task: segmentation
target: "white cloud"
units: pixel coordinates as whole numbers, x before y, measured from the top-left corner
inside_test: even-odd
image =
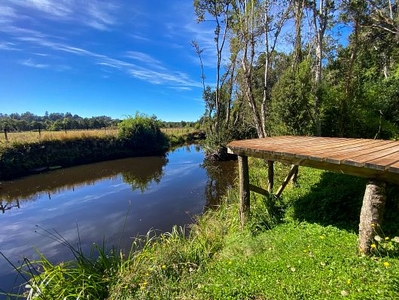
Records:
[[[159,85],[163,84],[172,86],[173,87],[201,87],[200,82],[191,80],[187,74],[183,72],[173,71],[162,66],[160,62],[145,54],[137,52],[131,52],[130,54],[140,62],[145,61],[147,66],[141,66],[137,64],[110,57],[108,56],[65,44],[51,41],[37,34],[37,36],[31,37],[24,36],[16,38],[19,40],[32,43],[40,46],[49,48],[53,50],[64,52],[86,57],[93,58],[95,64],[119,70],[126,73],[134,78],[146,81],[153,84]],[[34,64],[30,59],[19,63],[33,67],[47,67],[47,65]],[[157,63],[153,65],[148,66],[147,62]]]
[[[20,64],[26,66],[36,68],[46,68],[51,67],[47,64],[42,64],[34,62],[30,57],[29,59],[25,60],[19,61]]]
[[[7,42],[0,42],[0,50],[18,51],[19,51],[21,50],[15,47],[16,45],[15,43]]]
[[[23,5],[35,8],[48,14],[51,15],[59,17],[64,17],[69,15],[73,12],[72,11],[71,7],[69,7],[68,2],[70,3],[70,1],[67,2],[58,0],[59,1],[45,0],[23,0],[25,1],[20,1],[21,5]]]
[[[183,20],[167,23],[173,30],[174,39],[160,41],[147,38],[145,31],[149,29],[153,15],[145,16],[135,6],[133,15],[127,20],[123,15],[119,20],[115,17],[117,13],[123,13],[129,5],[123,10],[112,2],[97,0],[84,1],[78,0],[3,0],[6,10],[0,10],[0,21],[2,16],[7,19],[7,23],[0,27],[0,31],[11,37],[4,43],[0,44],[0,50],[16,50],[16,45],[37,59],[48,59],[45,63],[23,58],[18,61],[19,64],[36,68],[50,68],[61,71],[73,68],[73,60],[69,57],[74,56],[86,57],[88,62],[94,65],[102,66],[99,70],[105,73],[112,69],[122,72],[133,78],[157,85],[165,85],[169,88],[182,91],[201,87],[200,80],[193,80],[187,73],[175,70],[153,55],[148,52],[140,51],[125,51],[123,56],[113,53],[99,53],[98,48],[94,51],[75,42],[67,42],[76,36],[82,38],[81,34],[86,34],[87,30],[80,31],[82,25],[101,30],[110,30],[121,22],[140,30],[125,33],[125,36],[140,42],[132,44],[133,49],[144,42],[152,43],[153,47],[164,47],[169,50],[174,46],[180,49],[188,48],[189,54],[179,53],[182,61],[192,54],[192,60],[194,64],[198,64],[193,50],[189,47],[190,36],[202,37],[201,32],[189,26],[181,26],[182,22],[196,23],[194,19],[187,11],[192,11],[191,4],[184,5],[184,12]],[[71,34],[59,35],[59,31],[50,29],[52,22],[71,24]],[[64,65],[59,67],[53,66],[51,60],[63,58]],[[89,39],[83,43],[97,48],[99,42]],[[31,26],[25,24],[46,24],[47,28]],[[138,22],[137,16],[144,17],[142,21]],[[176,44],[176,38],[180,38],[181,44]],[[30,22],[21,22],[21,18],[24,18]],[[54,25],[55,30],[60,28]],[[44,18],[48,22],[42,22]],[[168,30],[164,30],[166,35]]]
[[[11,20],[17,17],[17,15],[14,9],[11,7],[0,5],[0,24],[5,24],[11,22]]]
[[[5,0],[7,5],[0,6],[0,23],[11,23],[24,16],[27,17],[34,15],[36,20],[41,17],[57,21],[58,22],[65,22],[73,24],[81,24],[99,30],[109,30],[116,22],[116,18],[112,15],[117,13],[118,7],[105,1],[94,0],[86,1],[56,0]]]
[[[128,51],[125,56],[136,61],[144,63],[150,65],[155,66],[159,68],[164,70],[165,68],[161,66],[162,64],[159,60],[155,59],[149,55],[145,53],[134,51]]]

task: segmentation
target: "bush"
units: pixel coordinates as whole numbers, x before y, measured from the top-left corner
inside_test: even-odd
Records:
[[[166,136],[161,132],[160,127],[160,121],[154,116],[150,117],[144,114],[137,113],[134,118],[130,116],[118,124],[118,137],[125,142],[127,146],[133,148],[133,150],[139,149],[144,150],[151,150],[151,152],[157,152],[165,150],[167,148],[168,144]]]

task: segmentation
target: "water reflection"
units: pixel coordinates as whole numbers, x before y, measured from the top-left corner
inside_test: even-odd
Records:
[[[34,201],[45,196],[51,200],[52,195],[60,193],[64,191],[70,190],[74,191],[78,187],[94,185],[99,181],[103,179],[113,179],[121,174],[123,182],[127,183],[131,186],[133,191],[137,189],[143,193],[149,186],[152,182],[159,183],[163,175],[163,169],[168,162],[168,157],[140,157],[138,158],[132,158],[116,160],[68,168],[31,176],[17,180],[4,182],[0,183],[0,211],[3,213],[13,208],[21,208],[20,204],[29,201]]]
[[[236,177],[236,166],[234,162],[228,161],[229,162],[223,161],[219,162],[215,161],[204,161],[201,167],[205,169],[207,173],[207,181],[205,187],[205,194],[207,201],[206,208],[214,208],[218,207],[220,203],[220,199],[226,194],[228,190],[232,188]]]
[[[204,163],[204,156],[199,146],[189,146],[175,149],[165,157],[142,157],[117,160],[57,170],[12,181],[0,183],[0,229],[0,251],[17,265],[23,256],[33,260],[38,258],[35,248],[39,250],[54,264],[72,258],[70,251],[58,243],[41,234],[40,228],[50,231],[54,230],[74,246],[79,242],[85,251],[89,251],[93,243],[119,246],[122,250],[130,248],[131,241],[138,235],[146,234],[149,230],[170,231],[174,225],[181,226],[192,223],[196,215],[201,214],[205,209],[217,206],[221,197],[234,182],[236,162]],[[15,284],[15,273],[5,260],[0,259],[0,289],[10,291]]]

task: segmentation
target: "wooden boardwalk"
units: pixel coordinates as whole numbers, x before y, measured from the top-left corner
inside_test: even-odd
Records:
[[[288,136],[281,136],[259,139],[234,141],[228,144],[229,152],[239,155],[253,157],[262,158],[267,160],[284,162],[297,165],[329,170],[341,173],[347,174],[399,184],[399,141],[378,140],[339,138],[317,137]]]
[[[370,232],[362,236],[365,231],[370,230],[380,223],[385,203],[384,182],[399,184],[399,141],[319,137],[295,136],[279,136],[257,139],[233,141],[227,145],[228,152],[238,155],[239,161],[241,201],[240,214],[242,224],[244,224],[249,212],[250,202],[250,190],[263,194],[271,193],[273,186],[273,162],[277,161],[292,164],[293,168],[276,194],[279,196],[287,183],[297,170],[298,166],[304,166],[332,171],[362,177],[369,179],[363,202],[361,220],[363,215],[367,215],[368,224],[360,222],[359,229],[359,246],[363,252],[369,252],[372,235]],[[248,166],[247,157],[254,157],[267,160],[269,164],[268,192],[249,183]]]

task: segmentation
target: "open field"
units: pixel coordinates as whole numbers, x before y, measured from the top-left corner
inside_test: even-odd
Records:
[[[4,133],[0,134],[0,148],[5,147],[9,144],[18,143],[32,143],[41,141],[56,140],[65,140],[78,138],[93,137],[116,136],[118,131],[117,129],[103,128],[105,129],[89,130],[83,130],[53,131],[43,131],[39,134],[40,133],[36,131],[16,132],[11,132],[7,133],[7,141]],[[180,135],[190,133],[197,131],[193,128],[163,128],[160,130],[168,135]]]

